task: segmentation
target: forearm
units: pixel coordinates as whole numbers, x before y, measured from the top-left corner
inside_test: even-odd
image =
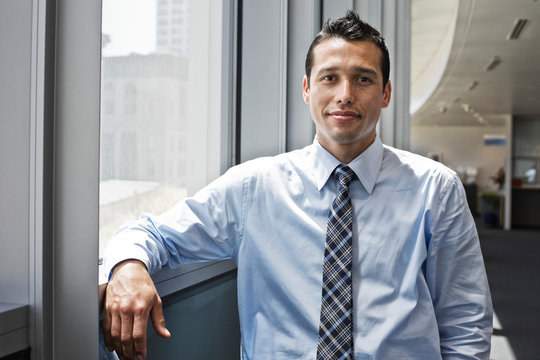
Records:
[[[144,264],[149,273],[153,273],[162,268],[163,264],[167,264],[169,255],[163,245],[156,241],[155,236],[136,223],[130,225],[120,230],[108,243],[103,259],[103,269],[104,275],[110,278],[113,270],[118,264],[131,259],[137,260]]]

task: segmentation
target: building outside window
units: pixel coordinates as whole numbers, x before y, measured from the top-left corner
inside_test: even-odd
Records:
[[[221,93],[212,88],[221,88],[220,76],[222,69],[220,46],[216,47],[213,42],[221,43],[221,16],[221,5],[207,1],[172,3],[164,1],[132,1],[104,0],[102,32],[107,41],[102,48],[100,172],[100,258],[103,253],[107,242],[122,223],[137,218],[142,212],[161,213],[172,207],[176,202],[197,190],[219,174],[221,169],[220,150],[223,144],[221,131],[228,121],[221,117],[222,106]],[[181,7],[182,21],[173,25],[170,14]],[[190,34],[206,34],[210,42],[205,43]]]

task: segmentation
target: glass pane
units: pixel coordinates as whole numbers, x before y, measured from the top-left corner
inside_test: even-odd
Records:
[[[518,157],[514,159],[514,172],[513,177],[517,178],[522,180],[522,184],[537,184],[537,168],[538,160],[535,158],[520,158]]]
[[[240,359],[240,334],[236,292],[236,274],[227,274],[202,285],[163,298],[163,310],[167,323],[167,327],[171,332],[171,338],[163,339],[154,332],[150,324],[147,333],[148,359],[206,359],[235,360]]]
[[[221,89],[221,42],[222,24],[220,3],[207,0],[103,0],[102,55],[100,225],[100,258],[108,240],[124,221],[137,218],[142,212],[160,213],[170,208],[174,203],[197,190],[220,174],[221,124],[221,92],[214,89]]]

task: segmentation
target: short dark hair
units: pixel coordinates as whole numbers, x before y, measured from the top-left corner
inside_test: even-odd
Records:
[[[332,38],[341,38],[350,41],[368,41],[373,43],[379,47],[382,53],[381,62],[381,67],[383,78],[383,90],[389,80],[390,64],[389,53],[384,39],[379,32],[367,23],[361,20],[358,14],[352,10],[348,10],[344,16],[333,21],[328,20],[323,25],[322,29],[315,37],[311,44],[306,57],[305,66],[305,70],[309,85],[313,60],[313,51],[316,46],[324,40]]]

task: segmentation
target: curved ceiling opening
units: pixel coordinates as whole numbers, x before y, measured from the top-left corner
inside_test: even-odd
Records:
[[[412,0],[411,5],[412,16],[411,27],[411,82],[410,105],[410,115],[414,114],[431,97],[441,80],[447,65],[453,43],[457,20],[459,0],[448,0],[440,2],[435,2],[431,0]]]

